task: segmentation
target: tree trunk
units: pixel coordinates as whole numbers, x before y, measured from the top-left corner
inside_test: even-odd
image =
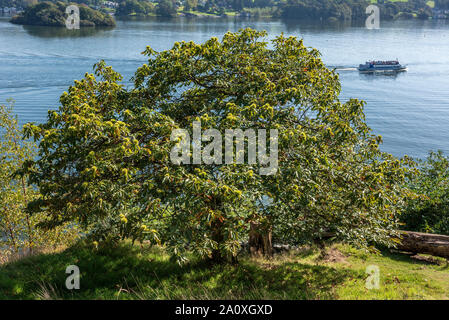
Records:
[[[212,224],[212,240],[213,240],[219,245],[223,242],[222,225],[223,224],[220,220],[216,219]],[[225,261],[225,258],[219,248],[217,248],[212,250],[212,252],[211,259],[213,263],[221,263]]]
[[[8,223],[7,228],[8,230],[10,235],[10,239],[11,239],[15,254],[16,253],[19,251],[18,248],[17,243],[16,245],[15,235],[10,225]]]
[[[273,255],[272,238],[272,233],[271,229],[265,230],[267,229],[262,228],[260,223],[256,222],[251,222],[250,225],[249,239],[249,243],[250,255],[258,257],[266,256],[270,257]]]
[[[23,194],[24,200],[24,204],[25,216],[28,230],[28,234],[29,248],[30,252],[32,252],[34,243],[33,242],[33,238],[31,225],[28,212],[26,212],[26,208],[28,203],[27,201],[27,197],[26,186],[24,176],[22,176],[21,179]]]
[[[398,246],[398,249],[414,253],[419,253],[428,254],[445,258],[449,258],[449,236],[433,234],[415,232],[407,231],[401,231],[401,242]]]

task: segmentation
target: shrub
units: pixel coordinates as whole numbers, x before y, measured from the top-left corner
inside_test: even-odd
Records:
[[[51,231],[38,229],[38,225],[45,220],[45,214],[39,213],[32,215],[25,210],[28,202],[38,197],[37,191],[33,188],[28,187],[26,183],[26,176],[16,175],[25,161],[30,160],[35,156],[36,146],[29,141],[22,139],[22,132],[18,126],[17,118],[12,115],[12,106],[0,105],[0,247],[3,256],[21,253],[51,247],[73,243],[78,235],[78,230],[75,224],[62,224]]]
[[[425,161],[420,161],[420,173],[409,182],[409,188],[415,192],[419,196],[409,201],[405,211],[401,218],[404,223],[404,229],[412,231],[417,231],[444,234],[449,235],[449,159],[440,151],[436,152],[431,152]]]

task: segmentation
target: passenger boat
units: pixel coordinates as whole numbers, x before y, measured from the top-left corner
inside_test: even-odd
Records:
[[[358,68],[359,72],[399,72],[406,71],[407,67],[405,65],[401,65],[398,60],[393,60],[389,61],[368,61],[364,64],[360,64]]]

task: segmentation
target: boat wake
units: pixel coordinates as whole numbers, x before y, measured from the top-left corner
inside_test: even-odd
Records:
[[[327,68],[336,70],[337,71],[357,71],[357,68],[352,66],[335,65],[327,65]]]
[[[336,68],[335,69],[335,70],[340,71],[357,71],[357,68],[353,67],[344,67],[340,68],[338,67]]]

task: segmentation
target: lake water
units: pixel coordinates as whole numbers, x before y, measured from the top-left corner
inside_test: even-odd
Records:
[[[118,21],[116,29],[90,29],[74,31],[44,27],[21,26],[10,24],[7,18],[0,18],[0,103],[5,103],[8,98],[15,99],[15,108],[21,123],[32,121],[41,122],[45,120],[48,109],[57,109],[59,96],[77,79],[82,78],[85,72],[91,72],[93,64],[102,58],[123,76],[127,83],[137,68],[146,61],[140,53],[149,45],[158,50],[170,48],[175,41],[186,40],[201,42],[213,36],[221,36],[227,31],[236,31],[244,26],[267,31],[270,38],[282,33],[302,37],[306,45],[318,48],[322,53],[323,59],[328,66],[338,68],[343,90],[340,98],[345,101],[350,97],[362,99],[367,102],[365,110],[367,121],[375,134],[383,135],[384,143],[381,149],[399,156],[406,154],[416,157],[424,157],[429,150],[441,149],[449,155],[449,23],[442,21],[410,21],[381,22],[380,30],[369,30],[360,25],[272,20],[250,20],[242,18],[153,19]],[[395,76],[362,75],[354,69],[359,63],[372,59],[397,59],[409,67],[409,71]]]

